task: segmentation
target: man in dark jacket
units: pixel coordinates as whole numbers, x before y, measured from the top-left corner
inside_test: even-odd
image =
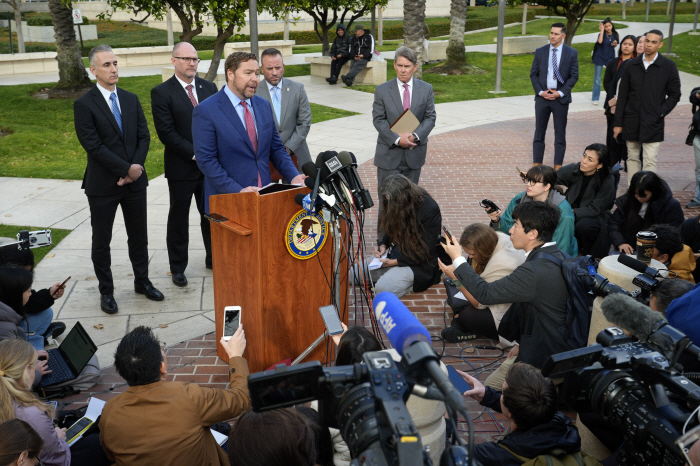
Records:
[[[497,442],[486,442],[473,446],[474,461],[484,466],[521,466],[524,458],[531,459],[548,454],[554,450],[562,450],[567,454],[578,454],[581,449],[581,439],[577,429],[565,414],[557,411],[557,392],[551,381],[543,376],[539,370],[527,364],[517,363],[509,368],[501,391],[482,385],[480,381],[459,370],[461,375],[473,388],[463,394],[471,397],[484,406],[504,414],[510,422],[510,432]]]
[[[631,60],[626,67],[621,79],[615,115],[613,134],[614,139],[621,133],[628,150],[628,181],[640,168],[640,152],[643,152],[643,162],[644,170],[657,172],[657,160],[660,142],[664,140],[664,119],[679,102],[681,95],[681,85],[678,71],[675,63],[657,52],[663,45],[663,33],[658,30],[651,30],[645,37],[645,53]]]
[[[355,34],[350,43],[350,49],[349,58],[353,60],[351,68],[347,75],[341,75],[342,81],[348,86],[352,86],[354,82],[356,75],[360,73],[371,59],[374,46],[374,41],[372,35],[366,32],[361,24],[355,25]]]
[[[560,213],[557,207],[538,201],[519,204],[512,212],[514,223],[509,232],[514,248],[526,251],[526,261],[505,278],[489,283],[479,276],[461,254],[461,249],[455,237],[443,247],[453,260],[454,273],[467,291],[480,303],[485,305],[512,303],[517,307],[509,310],[499,327],[499,335],[518,344],[510,352],[506,361],[486,381],[486,385],[493,387],[501,386],[506,370],[516,361],[525,362],[540,369],[550,355],[572,350],[557,329],[565,323],[567,303],[567,288],[559,265],[543,257],[538,253],[547,253],[562,261],[566,258],[551,239],[558,224]],[[518,318],[508,320],[509,314]],[[510,326],[504,322],[514,322]],[[505,332],[507,325],[511,331]],[[441,264],[444,272],[446,267]]]
[[[330,52],[331,60],[331,76],[325,80],[331,84],[336,84],[342,67],[349,59],[349,41],[344,24],[340,23],[336,30],[337,37],[333,41]]]

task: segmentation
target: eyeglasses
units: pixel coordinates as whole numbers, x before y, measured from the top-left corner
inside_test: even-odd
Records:
[[[174,57],[174,58],[182,60],[188,63],[194,63],[198,64],[201,60],[199,58],[183,57]]]
[[[45,466],[43,462],[33,453],[29,453],[32,457],[38,461],[37,466]]]
[[[525,177],[524,179],[523,177],[523,183],[527,185],[533,185],[533,186],[539,183],[544,183],[541,181],[533,180],[533,179]]]

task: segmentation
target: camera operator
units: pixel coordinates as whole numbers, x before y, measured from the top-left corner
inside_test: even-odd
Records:
[[[509,275],[490,284],[476,273],[461,254],[461,248],[454,237],[443,246],[453,261],[453,266],[441,266],[445,273],[453,271],[467,291],[481,304],[488,305],[504,303],[514,303],[500,322],[499,335],[518,342],[520,346],[515,346],[508,355],[508,359],[484,383],[491,387],[499,387],[509,366],[517,360],[541,368],[549,356],[571,349],[556,329],[564,324],[567,305],[567,288],[559,265],[547,259],[533,257],[539,252],[548,253],[562,261],[566,259],[555,242],[551,241],[559,220],[560,213],[557,207],[538,201],[519,204],[512,212],[514,223],[510,230],[511,240],[515,249],[525,250],[527,259]]]
[[[210,431],[209,426],[238,416],[249,407],[250,401],[247,384],[248,368],[247,362],[242,356],[246,346],[245,334],[241,325],[230,340],[221,340],[222,346],[230,358],[230,388],[226,390],[201,387],[195,383],[166,382],[167,360],[158,340],[150,328],[140,326],[128,333],[120,342],[115,353],[115,364],[117,371],[127,382],[129,389],[108,401],[103,410],[99,425],[101,442],[108,457],[120,465],[182,464],[208,466],[226,466],[230,463],[225,452],[217,443]]]
[[[565,414],[557,410],[557,392],[550,379],[543,376],[539,370],[530,365],[522,363],[514,363],[508,370],[500,391],[483,385],[480,381],[464,372],[458,371],[464,380],[474,388],[462,394],[472,398],[484,406],[504,414],[510,422],[510,431],[501,439],[495,442],[487,442],[473,446],[474,461],[484,466],[518,466],[538,456],[548,454],[554,450],[562,450],[568,455],[580,453],[581,441],[578,431]]]
[[[696,285],[684,293],[681,291],[687,286],[687,282],[675,279],[666,279],[661,282],[651,297],[650,307],[655,310],[664,313],[669,325],[684,333],[696,345],[700,345],[700,327],[698,323],[700,316],[700,285]],[[679,361],[686,372],[700,372],[700,362],[684,353]],[[668,302],[666,308],[662,307]]]

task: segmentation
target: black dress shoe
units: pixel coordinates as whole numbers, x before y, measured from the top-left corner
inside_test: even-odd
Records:
[[[114,314],[118,312],[118,307],[113,295],[114,294],[102,294],[101,297],[101,310],[108,314]]]
[[[211,259],[207,259],[206,261],[205,259],[205,265],[206,269],[213,269],[212,265],[212,261]]]
[[[325,79],[328,83],[329,82],[334,78],[330,77]]]
[[[174,273],[176,274],[172,274],[172,280],[175,285],[182,287],[186,286],[188,283],[186,276],[182,273]]]
[[[141,294],[145,295],[149,300],[160,301],[164,300],[164,295],[151,284],[149,283],[147,284],[135,284],[135,292]]]
[[[337,79],[336,79],[329,81],[329,84],[333,85],[337,84]]]
[[[46,331],[43,335],[44,339],[44,344],[47,345],[49,338],[54,339],[59,336],[65,331],[66,327],[65,323],[56,321],[58,322],[52,322],[48,327]]]

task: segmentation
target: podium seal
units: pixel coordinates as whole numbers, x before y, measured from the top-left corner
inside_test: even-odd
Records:
[[[311,213],[306,210],[302,209],[293,216],[286,229],[285,239],[287,248],[290,254],[297,259],[304,260],[314,257],[322,248],[325,243],[328,233],[328,226],[319,212]]]

